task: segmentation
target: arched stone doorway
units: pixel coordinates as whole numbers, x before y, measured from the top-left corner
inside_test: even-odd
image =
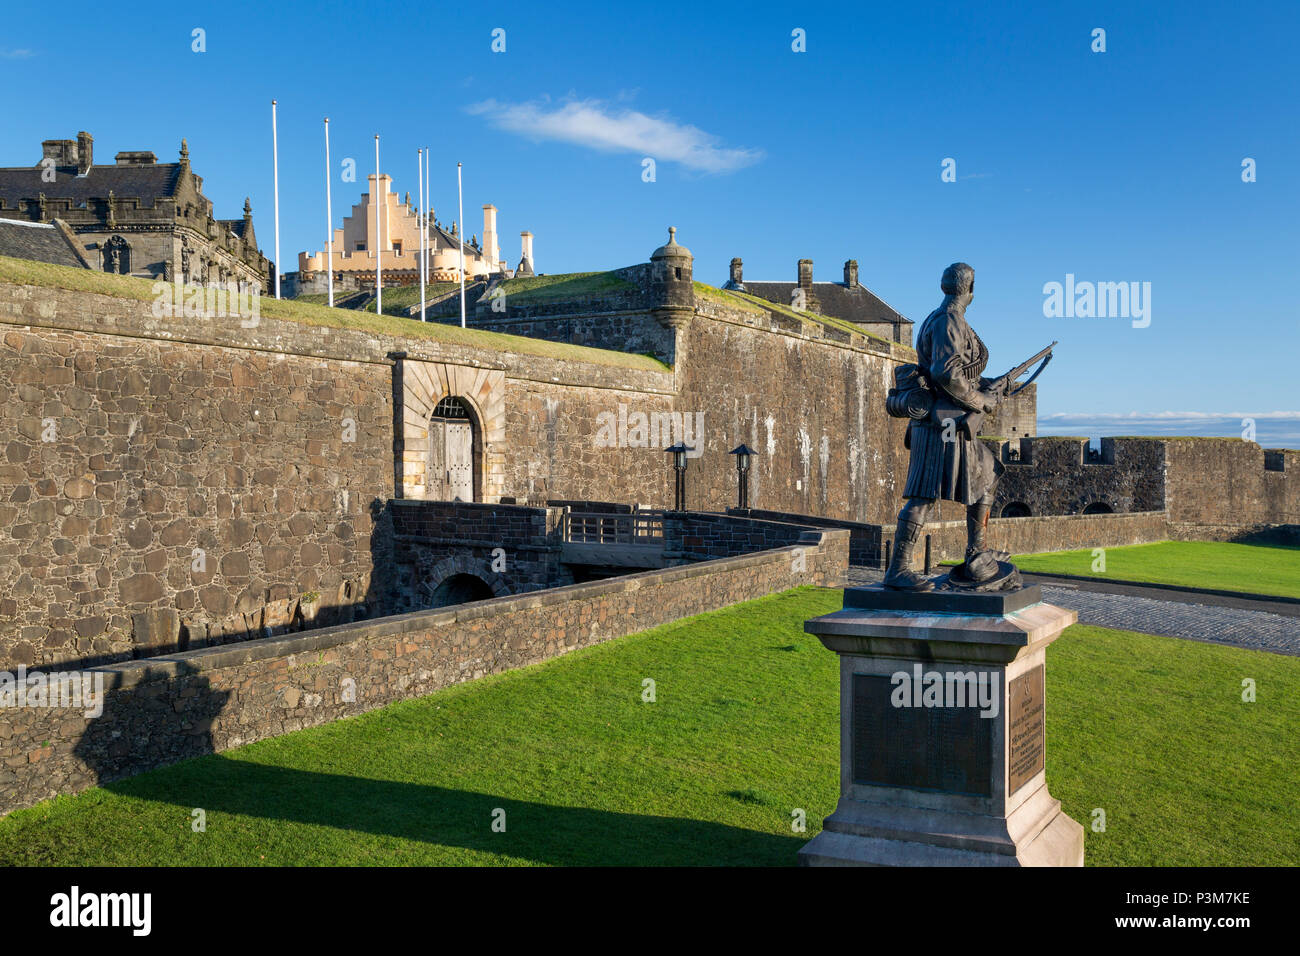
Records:
[[[485,561],[466,555],[458,555],[441,560],[431,566],[421,561],[417,569],[417,582],[411,596],[413,609],[428,609],[505,596],[511,593],[505,579]]]
[[[1112,507],[1104,501],[1096,501],[1087,505],[1083,510],[1083,514],[1109,514],[1114,513]]]
[[[444,396],[436,405],[429,419],[426,473],[428,485],[427,497],[432,500],[472,502],[482,500],[482,477],[479,463],[482,457],[482,429],[470,404],[459,396]]]
[[[442,581],[434,591],[432,597],[432,607],[442,607],[494,598],[495,594],[487,583],[477,576],[462,573],[452,575]]]
[[[446,468],[439,473],[431,471],[431,459],[446,461],[445,436],[430,436],[430,427],[435,418],[444,423],[448,416],[433,414],[444,399],[453,398],[468,409],[471,434],[473,501],[496,501],[505,491],[505,371],[420,361],[397,352],[395,366],[395,429],[401,435],[395,463],[399,497],[436,500],[453,500],[443,487],[447,481]]]
[[[1010,502],[1004,506],[1001,512],[1001,517],[1009,518],[1016,517],[1031,517],[1031,511],[1027,504],[1020,502]]]

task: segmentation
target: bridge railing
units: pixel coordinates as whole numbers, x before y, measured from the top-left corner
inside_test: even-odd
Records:
[[[562,523],[564,541],[581,544],[662,545],[664,538],[663,511],[638,511],[631,513],[583,513],[565,512]]]

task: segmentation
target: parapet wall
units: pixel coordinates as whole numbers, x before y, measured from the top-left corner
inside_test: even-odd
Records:
[[[1230,539],[1267,528],[1300,522],[1300,451],[1262,448],[1250,441],[1214,438],[1103,438],[1095,454],[1085,438],[1040,437],[1029,440],[997,442],[993,445],[1005,468],[998,490],[993,515],[1014,513],[1038,516],[1082,514],[1090,509],[1116,512],[1168,511],[1171,536]]]
[[[1018,554],[1102,547],[1112,547],[1165,540],[1170,537],[1166,513],[1158,511],[1122,514],[1065,515],[1018,518],[991,518],[987,535],[990,547]],[[893,546],[895,527],[764,511],[731,509],[730,514],[849,531],[851,537],[849,564],[883,569]],[[932,563],[963,560],[966,543],[966,525],[964,520],[929,522],[923,532],[930,537]],[[917,553],[918,567],[924,556],[923,541]]]
[[[990,519],[986,540],[991,548],[1017,554],[1114,547],[1166,540],[1170,537],[1166,513],[1157,511],[1120,514],[1099,514]],[[931,554],[933,563],[963,560],[967,538],[965,520],[937,522],[927,525],[923,531],[931,538]],[[893,531],[885,535],[892,549]],[[923,541],[917,562],[923,558]]]
[[[800,585],[839,585],[847,568],[848,534],[842,531],[810,532],[798,546],[417,613],[100,667],[107,696],[101,717],[87,717],[80,709],[37,707],[0,710],[0,740],[5,752],[0,768],[0,813],[193,757],[364,712],[398,700],[421,696],[452,684],[542,661],[582,647]]]

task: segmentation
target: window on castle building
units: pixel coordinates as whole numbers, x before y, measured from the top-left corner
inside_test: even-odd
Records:
[[[357,241],[355,244],[355,251],[365,251],[366,246],[364,241]]]
[[[675,267],[675,278],[678,280],[682,279],[682,269],[679,267]]]
[[[397,255],[402,255],[402,243],[399,241],[394,241],[392,244],[392,251]]]

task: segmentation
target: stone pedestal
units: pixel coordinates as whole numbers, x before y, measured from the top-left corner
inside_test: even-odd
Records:
[[[1045,784],[1045,650],[1078,614],[1043,602],[1037,586],[1002,593],[896,593],[878,587],[846,589],[844,609],[806,622],[805,628],[841,657],[841,798],[822,831],[799,852],[799,863],[806,865],[982,866],[1082,866],[1084,828],[1063,813]]]

